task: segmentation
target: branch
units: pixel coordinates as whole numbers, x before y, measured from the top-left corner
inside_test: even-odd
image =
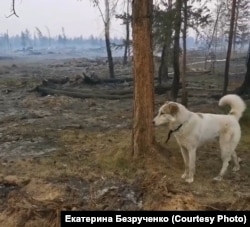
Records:
[[[94,4],[98,9],[102,19],[104,23],[105,24],[106,24],[106,20],[105,19],[102,11],[99,4],[99,1],[95,0],[94,1],[93,0]]]
[[[118,4],[118,0],[116,0],[113,4],[111,8],[111,16],[113,16],[115,14],[116,8]]]
[[[11,11],[10,9],[11,13],[11,14],[5,17],[8,18],[14,15],[14,16],[19,17],[16,12],[15,9],[15,0],[12,0]]]
[[[115,13],[116,8],[118,4],[118,0],[115,0],[113,3],[112,7],[108,9],[110,10],[109,15],[107,18],[105,17],[103,11],[102,11],[98,0],[92,0],[94,4],[95,7],[97,7],[102,19],[104,24],[106,25],[109,21],[105,20],[109,17],[109,18],[113,16]]]

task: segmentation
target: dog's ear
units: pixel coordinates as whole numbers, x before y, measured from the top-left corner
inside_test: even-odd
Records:
[[[177,113],[179,109],[178,105],[176,103],[172,102],[166,102],[162,110],[164,113],[169,114],[173,116],[175,116]]]
[[[179,110],[179,108],[177,104],[175,103],[171,103],[167,106],[169,107],[169,111],[172,116],[176,115]]]

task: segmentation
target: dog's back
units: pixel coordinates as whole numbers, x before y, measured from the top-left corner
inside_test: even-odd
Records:
[[[231,109],[228,115],[213,114],[207,113],[200,114],[203,118],[196,117],[199,127],[198,133],[199,135],[199,145],[202,145],[203,143],[213,139],[217,137],[220,137],[227,134],[237,143],[239,142],[241,134],[240,126],[238,122],[246,108],[246,104],[238,95],[230,94],[222,97],[219,101],[219,106],[230,105]]]

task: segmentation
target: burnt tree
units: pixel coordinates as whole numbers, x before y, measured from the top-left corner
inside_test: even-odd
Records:
[[[14,15],[14,16],[19,17],[16,12],[15,8],[15,4],[16,4],[15,0],[12,0],[11,7],[11,13],[7,16],[5,17],[8,18]]]
[[[184,16],[183,23],[183,32],[182,30],[183,36],[183,47],[182,64],[182,71],[181,75],[182,79],[182,101],[181,101],[183,105],[187,106],[188,100],[187,82],[186,79],[186,57],[187,47],[186,43],[187,31],[188,13],[187,11],[188,11],[187,1],[183,1],[183,12]]]
[[[116,77],[115,76],[114,71],[114,67],[112,54],[110,40],[110,11],[109,0],[105,0],[105,23],[104,21],[105,29],[105,35],[106,49],[107,53],[108,61],[110,76],[112,78]]]
[[[249,44],[249,49],[247,59],[247,69],[244,80],[242,84],[239,88],[237,88],[235,92],[240,95],[247,94],[249,95],[250,93],[250,42]]]
[[[130,41],[130,27],[131,19],[131,15],[129,15],[130,1],[131,0],[127,0],[127,7],[126,11],[127,11],[125,14],[125,21],[126,31],[126,35],[124,51],[123,63],[124,65],[127,64],[128,60],[129,51]]]
[[[174,76],[172,86],[171,95],[173,100],[176,101],[178,95],[180,78],[180,66],[179,62],[180,46],[179,42],[180,42],[181,21],[181,16],[182,0],[177,0],[176,3],[176,10],[174,30],[175,30],[174,37],[173,56],[173,64]]]
[[[165,43],[162,48],[161,57],[161,58],[158,74],[158,82],[161,86],[162,82],[162,81],[166,82],[168,78],[168,51],[170,51],[166,48],[168,47],[166,43]]]
[[[92,0],[94,4],[94,6],[98,8],[100,14],[103,22],[104,24],[104,32],[107,56],[108,60],[108,65],[109,69],[110,77],[113,78],[115,77],[114,68],[113,58],[112,54],[110,38],[110,34],[111,18],[113,14],[117,4],[117,0],[115,3],[111,8],[110,4],[110,0],[105,0],[104,2],[105,8],[105,12],[102,11],[99,0]]]
[[[229,33],[228,46],[227,53],[225,66],[224,77],[223,95],[225,95],[227,93],[229,73],[230,64],[231,54],[232,44],[233,40],[234,28],[235,15],[236,5],[236,0],[232,0],[232,7],[231,11],[230,28]]]

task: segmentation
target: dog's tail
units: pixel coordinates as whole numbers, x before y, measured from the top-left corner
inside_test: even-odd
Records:
[[[237,95],[233,94],[229,94],[222,97],[219,101],[219,106],[223,106],[228,105],[231,107],[229,114],[233,115],[238,120],[242,117],[242,113],[244,112],[246,108],[246,104],[245,103],[242,99],[242,98]]]

